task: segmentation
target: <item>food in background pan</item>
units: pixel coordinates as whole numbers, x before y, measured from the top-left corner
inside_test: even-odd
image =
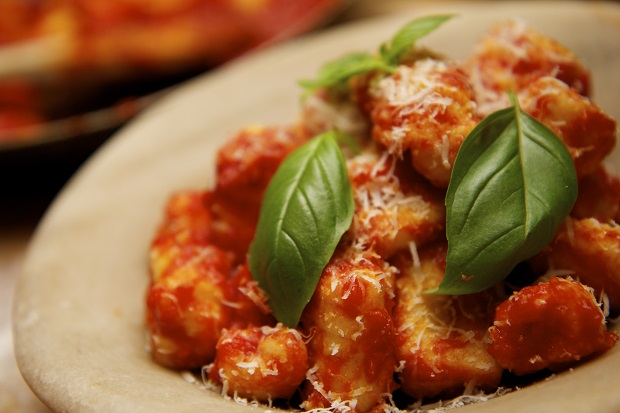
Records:
[[[138,97],[162,89],[236,57],[251,50],[292,37],[325,23],[350,2],[343,0],[185,0],[181,1],[167,0],[148,1],[136,0],[63,0],[37,1],[3,0],[0,4],[0,141],[29,140],[43,137],[45,130],[16,131],[22,127],[38,124],[112,106],[131,99],[138,105]],[[111,126],[116,126],[127,119],[115,119]],[[24,99],[26,93],[38,97]]]

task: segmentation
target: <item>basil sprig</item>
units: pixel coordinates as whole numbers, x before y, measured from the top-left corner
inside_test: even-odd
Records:
[[[577,179],[573,161],[564,143],[547,127],[521,110],[515,97],[511,96],[512,106],[488,115],[465,139],[456,157],[445,201],[448,245],[445,275],[439,287],[432,292],[446,294],[462,294],[482,291],[505,278],[518,263],[535,255],[551,241],[558,227],[569,213],[577,197]]]
[[[449,13],[448,15],[438,15],[425,17],[416,19],[403,26],[392,38],[390,41],[381,45],[380,50],[381,59],[390,66],[395,67],[400,63],[400,59],[407,53],[414,50],[416,41],[434,31],[445,22],[455,16]]]
[[[303,80],[299,82],[301,86],[310,91],[322,88],[336,87],[344,83],[352,76],[375,70],[391,73],[396,69],[402,56],[409,52],[414,50],[416,41],[430,33],[454,15],[438,15],[419,18],[409,22],[398,31],[389,42],[383,43],[380,48],[378,56],[362,53],[354,53],[346,55],[339,59],[327,63],[320,68],[316,80]]]
[[[255,236],[249,249],[249,264],[251,273],[268,296],[270,307],[277,320],[290,327],[296,327],[303,310],[312,296],[322,272],[333,254],[338,243],[351,224],[354,210],[353,195],[344,158],[336,140],[336,132],[327,132],[312,139],[285,158],[268,185],[262,205]]]

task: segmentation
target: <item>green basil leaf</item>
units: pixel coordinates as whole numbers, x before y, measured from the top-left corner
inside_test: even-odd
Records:
[[[389,43],[385,43],[381,46],[379,56],[373,56],[366,53],[353,53],[336,60],[329,62],[322,66],[315,80],[303,80],[298,83],[307,90],[311,91],[321,88],[329,88],[341,85],[352,76],[375,70],[393,73],[398,65],[400,57],[406,52],[414,49],[417,40],[433,31],[454,15],[438,15],[413,20],[398,31]]]
[[[389,43],[382,45],[381,50],[381,55],[386,64],[393,66],[398,64],[400,59],[403,54],[414,49],[416,41],[430,33],[436,29],[446,21],[455,15],[435,15],[416,19],[408,23],[399,30],[393,37]]]
[[[311,80],[303,80],[298,83],[306,89],[311,90],[333,87],[342,84],[352,76],[374,70],[379,70],[392,72],[393,68],[386,64],[379,58],[363,53],[353,53],[345,56],[341,58],[327,63],[320,68],[317,79]]]
[[[269,304],[277,320],[290,327],[296,327],[303,310],[312,296],[322,272],[333,254],[338,243],[351,224],[354,210],[353,196],[345,161],[335,138],[335,132],[329,132],[314,138],[285,158],[268,186],[262,205],[256,232],[249,251],[249,264],[251,273],[269,297]]]
[[[541,123],[521,110],[514,98],[513,106],[496,112],[488,116],[468,135],[457,155],[446,197],[448,249],[445,275],[438,289],[432,292],[447,294],[462,294],[482,291],[506,277],[516,264],[535,255],[551,241],[558,227],[570,212],[577,195],[577,179],[573,161],[564,143]]]

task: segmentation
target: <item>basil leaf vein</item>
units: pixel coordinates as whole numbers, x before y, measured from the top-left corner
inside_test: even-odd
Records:
[[[328,132],[312,139],[285,158],[268,185],[262,205],[255,236],[249,249],[249,264],[251,273],[269,297],[269,304],[276,319],[289,327],[296,326],[303,310],[314,293],[322,271],[329,261],[342,236],[349,228],[352,221],[354,206],[353,196],[345,161],[337,142],[335,132]]]
[[[493,113],[482,120],[463,142],[455,161],[446,197],[446,232],[448,240],[445,275],[438,289],[429,292],[448,294],[462,294],[483,291],[506,277],[518,263],[535,255],[550,242],[562,221],[567,217],[577,197],[577,179],[573,161],[564,143],[547,127],[520,109],[517,101],[513,98],[513,106]]]

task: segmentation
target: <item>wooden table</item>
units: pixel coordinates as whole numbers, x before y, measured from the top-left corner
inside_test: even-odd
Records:
[[[10,318],[13,291],[28,244],[39,220],[61,185],[57,180],[57,187],[48,187],[36,194],[24,193],[5,193],[0,186],[0,413],[41,413],[49,411],[30,391],[21,379],[13,357]],[[357,20],[365,19],[417,6],[421,3],[413,0],[357,0],[330,26]],[[18,179],[18,177],[9,177],[8,179]],[[6,176],[0,179],[7,180]],[[40,177],[44,180],[45,176]]]

